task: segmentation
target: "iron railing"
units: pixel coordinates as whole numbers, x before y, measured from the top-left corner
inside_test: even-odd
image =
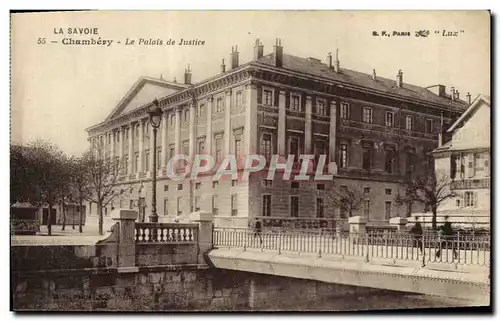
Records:
[[[214,228],[213,242],[215,247],[224,247],[276,251],[280,254],[284,252],[309,253],[316,253],[320,256],[329,255],[360,257],[364,258],[367,262],[375,258],[398,260],[420,261],[423,267],[427,263],[452,263],[456,265],[467,265],[490,266],[490,238],[486,236],[482,237],[458,236],[449,238],[423,235],[420,239],[406,233],[367,233],[363,234],[343,233],[334,230],[304,231],[264,231],[257,233],[254,229],[238,228]]]

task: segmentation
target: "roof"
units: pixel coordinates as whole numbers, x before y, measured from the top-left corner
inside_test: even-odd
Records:
[[[334,81],[341,82],[367,88],[374,90],[407,98],[423,100],[430,103],[450,106],[461,109],[465,109],[467,105],[466,101],[458,100],[454,101],[446,97],[439,96],[426,88],[406,83],[401,87],[397,87],[395,79],[389,79],[377,76],[375,81],[370,74],[364,73],[343,68],[341,68],[339,73],[332,70],[325,64],[315,59],[308,59],[286,54],[283,54],[283,68],[324,78],[328,78]],[[257,59],[258,63],[274,66],[274,52]]]
[[[447,131],[452,132],[464,122],[468,120],[475,112],[481,105],[481,101],[489,107],[490,105],[490,97],[486,95],[478,95],[474,100],[473,102],[466,110],[450,127]]]

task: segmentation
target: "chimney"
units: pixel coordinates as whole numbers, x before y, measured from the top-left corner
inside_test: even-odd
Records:
[[[331,52],[329,52],[327,58],[328,66],[330,70],[333,69],[332,60],[332,56]]]
[[[221,69],[221,73],[224,73],[226,70],[226,66],[223,58],[222,60]]]
[[[274,63],[276,67],[282,67],[283,65],[283,48],[281,44],[281,39],[276,38],[276,44],[274,47]]]
[[[398,87],[403,87],[403,73],[401,69],[398,72],[396,79],[397,88]]]
[[[372,78],[374,80],[376,80],[376,71],[377,70],[373,69]]]
[[[339,73],[340,71],[339,53],[339,49],[337,49],[336,52],[335,68],[335,72]]]
[[[184,79],[184,83],[188,85],[191,85],[191,80],[192,76],[190,68],[190,67],[189,63],[187,67],[185,70]]]
[[[469,106],[471,103],[471,96],[469,91],[466,96],[466,99]]]
[[[451,100],[454,101],[455,101],[456,96],[455,95],[455,88],[453,87],[451,87]]]
[[[176,83],[177,83],[176,77],[175,76],[173,82]]]
[[[235,47],[232,47],[232,51],[230,55],[231,59],[231,69],[234,69],[238,67],[239,65],[239,54],[237,50],[237,46],[233,46]]]
[[[438,136],[438,147],[441,147],[443,145],[444,141],[443,141],[445,130],[444,118],[444,114],[442,110],[441,112],[440,119],[441,131]]]
[[[455,98],[454,99],[458,101],[460,97],[459,95],[460,95],[458,90],[456,90],[454,96],[455,94]]]
[[[259,39],[256,39],[254,49],[254,60],[256,60],[262,57],[263,57],[263,46]]]

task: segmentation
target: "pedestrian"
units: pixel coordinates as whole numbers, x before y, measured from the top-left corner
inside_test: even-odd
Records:
[[[451,247],[453,254],[453,258],[457,258],[458,254],[454,243],[454,232],[450,222],[448,220],[448,216],[445,216],[445,222],[441,227],[440,233],[441,237],[440,238],[440,247],[436,253],[436,257],[440,258],[441,254],[441,251],[443,247],[448,248],[447,244],[451,243]]]
[[[411,230],[411,233],[415,241],[415,245],[419,248],[422,253],[423,249],[422,236],[423,232],[422,227],[418,219],[420,219],[417,217],[419,216],[415,217],[416,222],[414,226]]]
[[[262,238],[261,231],[262,233],[262,224],[260,220],[258,219],[257,218],[254,228],[254,239],[258,236],[259,236],[260,242],[261,245],[263,243]]]

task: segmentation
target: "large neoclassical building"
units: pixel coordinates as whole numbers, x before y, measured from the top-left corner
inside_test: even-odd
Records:
[[[144,77],[138,80],[103,121],[87,129],[91,144],[104,144],[106,157],[123,161],[124,169],[117,187],[119,196],[105,211],[118,207],[144,210],[147,218],[151,208],[153,153],[152,132],[147,113],[153,106],[153,100],[157,98],[164,115],[158,133],[157,158],[158,173],[157,188],[157,207],[160,220],[168,220],[195,210],[211,211],[221,220],[225,219],[238,220],[257,216],[346,218],[349,214],[329,201],[333,189],[356,191],[360,201],[350,214],[368,217],[370,224],[385,224],[390,217],[411,215],[421,204],[397,205],[394,197],[404,191],[404,185],[412,176],[425,174],[433,166],[429,153],[438,146],[438,135],[463,113],[470,101],[470,94],[463,100],[457,90],[448,91],[442,84],[422,87],[404,82],[402,70],[396,71],[393,79],[379,77],[375,71],[369,74],[343,68],[337,56],[328,55],[326,61],[310,57],[304,58],[285,53],[281,41],[277,40],[272,53],[264,54],[264,44],[256,40],[253,61],[240,64],[237,47],[232,48],[228,67],[223,63],[219,74],[195,83],[191,82],[191,70],[187,69],[182,83]],[[334,175],[331,180],[322,182],[282,180],[278,174],[273,180],[266,179],[267,169],[251,175],[247,181],[224,178],[214,182],[210,173],[195,180],[175,181],[167,178],[166,165],[172,156],[178,154],[204,154],[212,154],[217,165],[227,155],[259,154],[269,160],[272,155],[295,155],[296,164],[301,154],[315,154],[314,167],[320,155],[326,155],[325,171]],[[88,215],[96,214],[96,203],[87,205]]]

